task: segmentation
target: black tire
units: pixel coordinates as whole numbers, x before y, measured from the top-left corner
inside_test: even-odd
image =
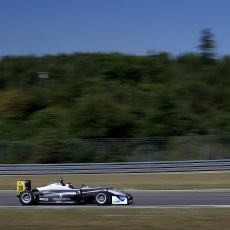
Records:
[[[27,191],[23,191],[19,196],[19,201],[20,201],[22,205],[30,205],[34,204],[35,201],[33,192],[28,190],[29,191],[25,190]]]
[[[110,201],[109,197],[110,198],[108,193],[106,192],[98,192],[95,196],[95,201],[97,205],[108,205]]]

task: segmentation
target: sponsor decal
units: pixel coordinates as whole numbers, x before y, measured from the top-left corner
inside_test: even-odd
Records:
[[[41,198],[43,197],[39,198],[40,201],[48,201],[48,198]]]
[[[65,202],[66,201],[70,201],[70,198],[66,198],[54,197],[53,200],[56,201]]]
[[[125,201],[126,197],[124,196],[119,196],[119,198],[121,201]]]
[[[116,196],[112,196],[112,204],[127,204],[127,198],[123,196],[120,196],[119,198]]]

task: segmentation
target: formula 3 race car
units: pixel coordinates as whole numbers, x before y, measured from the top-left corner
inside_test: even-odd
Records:
[[[76,188],[71,188],[64,184],[57,183],[53,183],[45,186],[36,188],[31,190],[31,180],[22,180],[17,182],[17,196],[19,200],[22,205],[52,204],[75,204],[79,205],[84,204],[110,205],[128,205],[133,203],[133,199],[132,195],[126,192],[115,189],[111,187],[94,187],[84,186]]]

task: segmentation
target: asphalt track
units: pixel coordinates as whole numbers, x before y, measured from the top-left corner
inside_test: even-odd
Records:
[[[230,190],[226,189],[220,190],[128,190],[128,192],[132,194],[134,198],[134,204],[127,207],[139,208],[141,207],[144,208],[151,208],[178,207],[176,208],[183,207],[221,207],[230,208]],[[25,207],[20,204],[16,195],[16,191],[8,190],[0,190],[0,208],[6,207],[10,208],[11,207]],[[77,205],[73,207],[93,207],[88,205],[78,206]],[[60,206],[64,207],[64,205],[52,205],[52,207],[56,207]],[[43,205],[38,205],[38,207],[48,207]]]

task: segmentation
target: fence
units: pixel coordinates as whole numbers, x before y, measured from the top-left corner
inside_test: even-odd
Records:
[[[69,140],[49,140],[25,142],[20,141],[8,142],[0,142],[0,163],[4,164],[7,163],[21,163],[26,164],[33,163],[37,163],[41,164],[46,163],[86,163],[109,162],[139,162],[162,161],[200,160],[230,159],[230,136],[196,136],[194,137],[160,137],[138,138],[110,139],[91,139],[83,140],[79,139]]]

